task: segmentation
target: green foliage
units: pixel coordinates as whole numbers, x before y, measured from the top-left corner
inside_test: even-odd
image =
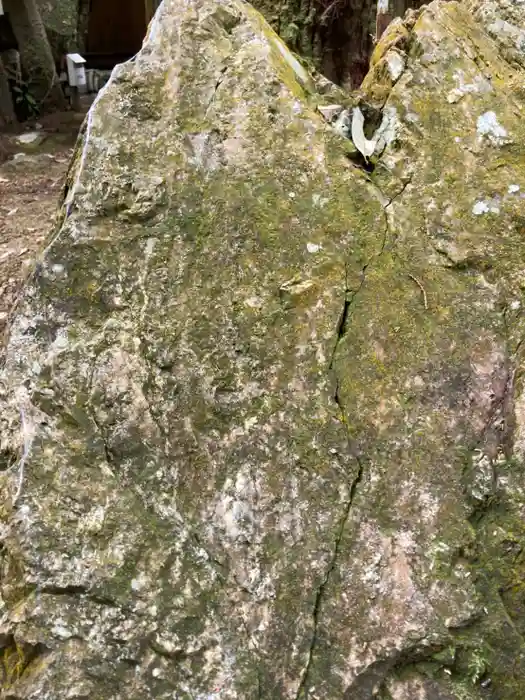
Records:
[[[488,669],[487,650],[481,647],[475,649],[471,652],[468,664],[468,678],[473,684],[477,684],[486,674]]]
[[[40,110],[39,109],[38,104],[34,97],[29,90],[28,85],[22,81],[18,81],[12,88],[15,104],[20,107],[23,112],[28,114],[29,118],[38,116]]]

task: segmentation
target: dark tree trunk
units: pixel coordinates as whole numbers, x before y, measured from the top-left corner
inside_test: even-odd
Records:
[[[320,29],[322,37],[323,51],[320,69],[329,79],[349,90],[357,88],[360,84],[368,71],[369,59],[372,52],[374,39],[372,28],[375,17],[374,7],[375,3],[371,0],[331,0],[321,15]]]
[[[78,50],[81,54],[86,52],[87,46],[87,39],[89,22],[90,0],[79,0],[78,5],[77,37]]]
[[[8,75],[3,63],[1,55],[0,56],[0,127],[4,127],[12,123],[16,122],[16,116],[9,84],[8,79]]]

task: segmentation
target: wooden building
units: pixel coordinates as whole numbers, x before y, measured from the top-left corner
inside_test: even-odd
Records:
[[[84,40],[85,50],[85,56],[90,66],[97,68],[110,68],[114,65],[130,58],[140,50],[149,23],[161,0],[89,0],[89,8],[87,20],[87,34]]]

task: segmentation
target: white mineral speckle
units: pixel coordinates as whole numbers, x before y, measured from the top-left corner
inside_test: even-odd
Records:
[[[510,194],[514,194],[520,191],[520,186],[516,184],[510,184],[508,188],[508,193]]]
[[[383,117],[381,123],[374,136],[376,143],[375,152],[379,154],[396,139],[400,123],[396,108],[393,106],[386,106],[383,111]]]
[[[261,308],[263,305],[263,300],[259,297],[253,296],[244,300],[245,307],[246,306],[250,308]]]
[[[253,416],[249,418],[247,418],[244,422],[244,426],[245,430],[249,430],[250,429],[255,425],[256,425],[258,421],[257,417]]]
[[[480,116],[477,121],[477,133],[482,137],[487,137],[494,145],[501,145],[506,142],[506,138],[508,134],[507,130],[499,124],[496,114],[492,111],[488,111]]]
[[[82,520],[79,524],[79,528],[86,531],[91,532],[97,532],[101,529],[104,522],[105,514],[105,509],[100,505],[98,505],[89,512]]]
[[[479,201],[474,204],[474,205],[472,209],[472,213],[475,215],[481,215],[489,212],[489,207],[487,203],[483,201]]]
[[[329,198],[321,196],[320,194],[316,193],[315,192],[312,196],[312,201],[314,205],[314,206],[318,206],[323,207],[329,202]]]
[[[147,577],[142,573],[140,573],[138,577],[132,579],[131,583],[131,587],[133,591],[139,591],[144,588],[147,583]]]
[[[387,52],[386,59],[388,67],[392,80],[395,81],[399,79],[405,68],[405,60],[402,55],[395,51],[392,50]]]
[[[69,340],[67,334],[67,330],[63,328],[58,331],[54,341],[53,342],[50,347],[50,355],[52,356],[56,355],[65,350],[69,347]]]
[[[487,93],[493,90],[491,83],[486,79],[478,75],[474,76],[471,82],[466,81],[464,71],[459,70],[453,75],[457,83],[457,87],[450,91],[447,96],[447,101],[451,104],[457,103],[464,95],[476,93]]]
[[[477,216],[487,213],[500,214],[500,207],[496,201],[484,201],[482,200],[475,203],[472,208],[472,213]]]
[[[72,636],[72,634],[64,625],[60,624],[56,624],[52,629],[53,634],[60,638],[65,639],[66,639]]]
[[[309,253],[316,253],[321,249],[321,245],[316,243],[308,242],[306,246]]]
[[[147,257],[151,256],[157,242],[158,241],[154,238],[148,238],[146,242],[145,248],[145,252]]]

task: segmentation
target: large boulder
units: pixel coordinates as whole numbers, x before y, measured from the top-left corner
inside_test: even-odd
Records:
[[[382,135],[370,164],[325,122],[314,81],[257,12],[240,0],[164,0],[135,60],[117,68],[88,115],[69,174],[58,228],[53,231],[12,318],[2,379],[2,689],[9,700],[71,698],[138,699],[437,700],[519,700],[525,685],[524,509],[525,407],[520,368],[523,334],[525,146],[523,40],[525,5],[509,1],[436,2],[385,32],[359,97],[368,137],[379,122]]]

